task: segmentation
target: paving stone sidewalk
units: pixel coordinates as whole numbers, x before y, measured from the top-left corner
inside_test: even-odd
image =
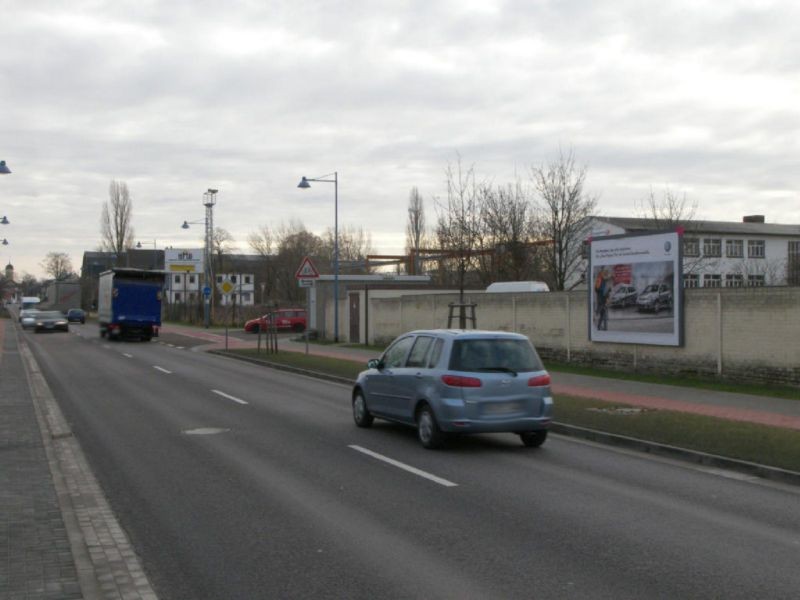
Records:
[[[0,319],[0,600],[78,599],[95,600],[158,600],[126,535],[120,526],[26,344],[21,340],[14,324],[7,319]]]

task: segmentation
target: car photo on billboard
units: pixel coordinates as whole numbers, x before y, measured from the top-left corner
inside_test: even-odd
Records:
[[[590,250],[589,327],[590,341],[663,345],[681,345],[683,339],[681,274],[682,262],[680,239],[678,232],[656,234],[613,236],[592,240]]]

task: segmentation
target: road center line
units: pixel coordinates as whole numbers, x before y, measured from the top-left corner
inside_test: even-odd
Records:
[[[127,353],[123,353],[123,357],[124,356],[128,358],[133,358],[133,355]]]
[[[216,394],[223,397],[243,405],[247,405],[248,402],[235,397],[218,390],[212,389],[211,391]]]
[[[166,374],[171,374],[172,372],[163,368],[159,366],[153,366],[153,368],[162,372]]]
[[[406,471],[429,480],[446,487],[455,487],[459,485],[452,482],[390,458],[367,449],[356,445],[347,446],[352,449],[382,461]]]

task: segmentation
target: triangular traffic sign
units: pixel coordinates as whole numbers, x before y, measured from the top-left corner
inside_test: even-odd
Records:
[[[295,279],[304,279],[317,278],[319,277],[319,273],[314,265],[308,256],[306,256],[301,263],[300,266],[295,274]]]

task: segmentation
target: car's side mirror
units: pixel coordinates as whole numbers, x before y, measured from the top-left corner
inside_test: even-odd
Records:
[[[367,367],[370,369],[377,369],[379,370],[383,368],[383,362],[379,359],[370,359],[367,363]]]

